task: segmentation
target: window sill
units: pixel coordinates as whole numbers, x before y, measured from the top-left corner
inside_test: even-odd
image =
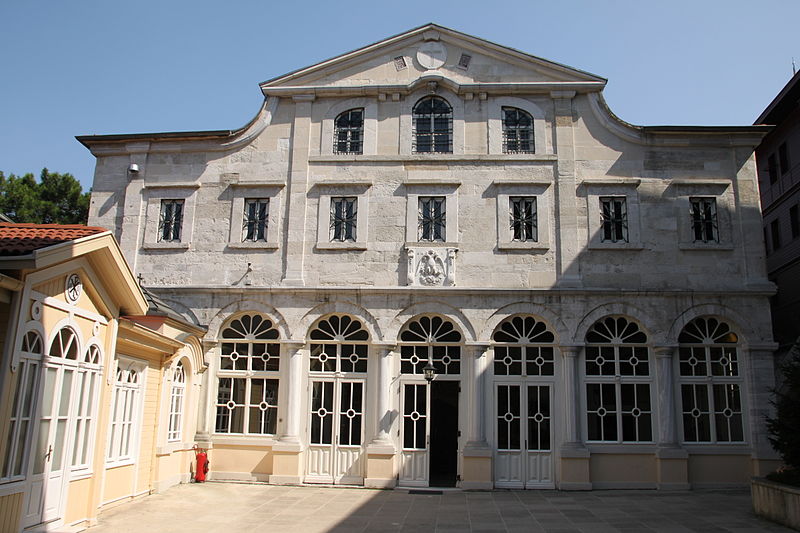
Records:
[[[174,442],[169,442],[162,446],[158,446],[156,449],[156,455],[168,455],[173,453],[177,451],[181,451],[190,450],[194,446],[190,443],[179,441]]]
[[[655,454],[657,448],[655,443],[651,442],[612,443],[612,442],[607,443],[591,441],[585,444],[590,453],[595,454]]]
[[[689,251],[731,251],[735,248],[731,244],[725,243],[679,243],[679,249]]]
[[[554,154],[464,154],[442,153],[414,153],[412,154],[386,155],[371,155],[349,154],[309,156],[308,161],[312,163],[321,163],[349,161],[354,162],[430,162],[453,161],[555,161],[559,158]]]
[[[368,249],[366,242],[318,242],[315,246],[315,250],[351,250],[364,251]]]
[[[417,242],[405,242],[404,246],[407,249],[411,248],[432,247],[443,247],[458,248],[458,243],[454,242],[430,241],[419,241]]]
[[[257,242],[230,242],[225,246],[230,249],[252,249],[275,250],[280,246],[276,243],[261,241]]]
[[[276,440],[274,435],[240,435],[214,434],[211,439],[214,444],[219,445],[255,446],[266,447],[275,446]]]
[[[24,478],[19,480],[9,481],[5,481],[0,484],[0,497],[2,497],[10,495],[24,492],[26,488],[26,482]]]
[[[589,244],[588,248],[591,250],[601,250],[605,249],[612,250],[619,250],[640,251],[646,249],[641,243],[609,242],[594,242]]]
[[[142,249],[163,250],[188,250],[190,246],[188,242],[158,242],[154,243],[145,243],[142,245]]]
[[[75,481],[85,479],[92,477],[93,473],[92,471],[88,470],[81,469],[76,471],[71,472],[70,477],[70,481]]]
[[[133,459],[126,459],[118,461],[107,461],[105,464],[105,469],[107,470],[124,467],[129,466],[133,466],[135,463]]]
[[[752,449],[744,443],[739,442],[733,443],[684,443],[680,445],[685,451],[691,455],[748,455],[752,453]]]
[[[504,242],[497,245],[498,250],[546,250],[550,247],[548,243],[540,242]]]

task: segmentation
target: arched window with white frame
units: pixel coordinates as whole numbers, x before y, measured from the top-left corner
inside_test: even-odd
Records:
[[[587,440],[594,442],[622,443],[652,442],[653,413],[651,395],[651,368],[647,336],[637,323],[621,316],[609,316],[595,322],[586,335],[585,362],[585,378],[587,425]]]
[[[401,367],[401,374],[424,374],[423,369],[430,360],[436,369],[436,373],[440,375],[460,375],[462,335],[450,320],[435,315],[418,317],[408,322],[400,333]]]
[[[12,410],[10,414],[6,448],[0,477],[1,481],[10,481],[23,478],[26,472],[26,467],[31,446],[30,437],[33,426],[33,418],[35,406],[35,399],[38,392],[39,372],[43,350],[43,341],[38,331],[30,330],[23,335],[20,348],[20,357],[14,378],[15,395]]]
[[[103,360],[101,347],[96,342],[88,345],[80,361],[76,378],[76,384],[74,401],[77,405],[74,426],[71,464],[73,471],[80,470],[91,470],[91,464],[93,456],[93,446],[95,439],[97,408],[102,371]]]
[[[146,363],[125,357],[119,357],[112,395],[112,406],[109,433],[109,440],[106,459],[108,463],[117,464],[126,464],[134,461],[138,447],[139,434],[141,423],[141,404],[145,379]]]
[[[180,441],[182,436],[183,413],[186,393],[186,372],[182,361],[179,361],[172,371],[168,432],[167,440],[170,442]]]
[[[678,339],[679,343],[678,374],[680,386],[683,438],[684,443],[742,443],[745,439],[742,393],[743,379],[739,354],[739,338],[728,323],[713,317],[699,317],[688,323],[681,332]]]

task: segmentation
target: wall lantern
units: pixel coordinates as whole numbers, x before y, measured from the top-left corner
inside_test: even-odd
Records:
[[[423,369],[424,377],[426,381],[430,383],[434,379],[436,375],[436,369],[430,360],[429,360],[427,364]]]

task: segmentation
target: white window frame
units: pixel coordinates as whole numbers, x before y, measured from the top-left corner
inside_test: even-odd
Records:
[[[416,248],[428,246],[451,246],[458,243],[458,216],[459,208],[457,191],[461,182],[451,182],[431,180],[409,180],[404,183],[407,189],[406,226],[406,247]],[[419,239],[419,197],[443,197],[445,200],[446,218],[445,237],[444,241],[423,241]]]
[[[279,245],[280,227],[279,229],[282,196],[281,192],[285,184],[281,182],[238,182],[229,184],[232,194],[230,224],[230,229],[227,247],[234,249],[277,249]],[[246,201],[256,199],[269,201],[268,217],[266,232],[266,239],[253,241],[243,239],[243,224],[246,206]]]
[[[167,430],[167,442],[180,442],[183,435],[183,426],[186,403],[187,383],[186,366],[179,360],[171,370],[171,383],[169,399],[169,408]]]
[[[189,249],[192,242],[196,199],[199,184],[182,184],[178,185],[168,184],[146,185],[144,191],[147,198],[146,203],[146,214],[143,249]],[[180,241],[160,241],[160,223],[162,202],[171,200],[182,200],[184,204],[182,216]]]
[[[93,390],[83,387],[83,398],[74,398],[76,405],[74,425],[74,440],[71,449],[72,456],[69,460],[73,477],[92,474],[94,457],[94,444],[96,440],[98,421],[97,415],[101,388],[104,359],[104,355],[101,344],[92,340],[85,349],[82,360],[76,373],[78,380],[75,386],[75,393],[81,390],[80,385],[84,385],[89,381],[93,382]],[[76,454],[82,451],[87,461],[75,463]],[[95,353],[99,362],[91,362],[90,357],[90,353]],[[89,425],[89,433],[86,437],[86,425]],[[85,442],[86,448],[82,449]]]
[[[553,152],[551,149],[548,153],[547,140],[547,124],[543,110],[535,103],[526,99],[515,97],[490,97],[488,104],[488,142],[489,154],[496,155],[502,154],[511,157],[531,157]],[[524,153],[504,153],[503,148],[503,107],[512,107],[520,109],[530,114],[533,119],[534,153],[530,154]]]
[[[671,185],[675,188],[676,202],[676,217],[678,221],[678,241],[679,249],[686,251],[721,250],[733,250],[733,242],[732,217],[735,210],[735,202],[730,180],[723,178],[719,179],[690,179],[672,180]],[[695,241],[694,237],[691,198],[715,198],[717,218],[718,241]]]
[[[617,178],[584,180],[583,185],[586,191],[587,211],[588,249],[639,250],[643,249],[641,238],[640,202],[638,193],[639,179]],[[603,224],[601,198],[616,197],[624,198],[626,203],[628,237],[627,241],[603,241]]]
[[[499,180],[492,183],[497,188],[497,249],[502,250],[546,250],[550,248],[551,236],[552,189],[549,181],[534,182],[511,181]],[[537,241],[514,241],[510,223],[510,200],[515,197],[535,197],[537,212]]]
[[[319,199],[317,223],[317,240],[314,248],[320,250],[366,250],[368,245],[369,201],[369,194],[372,184],[371,182],[341,182],[325,181],[316,183],[313,188],[316,195]],[[333,198],[356,198],[356,241],[337,241],[331,240],[331,203]]]
[[[142,419],[142,404],[145,393],[147,374],[147,362],[137,359],[119,355],[117,359],[116,369],[113,380],[109,418],[107,446],[105,457],[107,468],[127,465],[135,463],[138,457],[140,442]],[[138,372],[138,382],[134,384],[126,382],[130,371]],[[124,435],[127,440],[127,449],[123,451],[119,449],[120,440]],[[115,454],[114,447],[119,450]]]

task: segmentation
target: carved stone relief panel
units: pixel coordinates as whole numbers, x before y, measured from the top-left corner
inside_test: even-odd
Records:
[[[455,262],[456,248],[442,248],[406,247],[407,259],[407,286],[455,286]]]

